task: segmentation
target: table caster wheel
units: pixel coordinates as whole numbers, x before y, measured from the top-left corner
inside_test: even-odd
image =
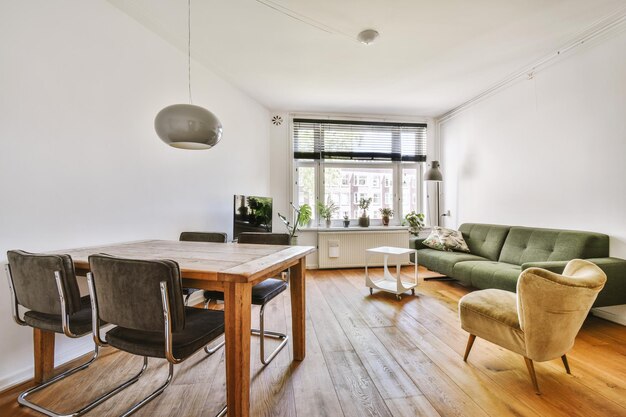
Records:
[[[373,289],[371,288],[369,288],[370,295],[373,295]]]
[[[412,295],[415,295],[415,289],[411,289]]]
[[[397,294],[396,296],[397,300],[401,300],[401,295]]]

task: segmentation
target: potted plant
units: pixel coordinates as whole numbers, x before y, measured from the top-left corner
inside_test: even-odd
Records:
[[[343,220],[343,224],[345,228],[348,228],[350,224],[350,219],[348,215],[348,212],[344,212]]]
[[[339,209],[333,201],[329,199],[327,204],[320,202],[317,203],[317,207],[320,218],[324,218],[326,221],[326,226],[327,228],[331,226],[332,220],[331,220],[334,213],[336,213]]]
[[[296,233],[299,227],[305,226],[311,221],[312,215],[312,209],[310,205],[306,204],[303,204],[297,209],[293,203],[290,203],[294,210],[295,214],[295,221],[293,225],[289,222],[285,216],[279,213],[278,212],[278,217],[282,220],[286,227],[290,236],[291,244],[293,245],[297,245],[297,237]]]
[[[372,201],[372,200],[371,196],[369,199],[363,198],[362,197],[359,201],[359,208],[363,210],[363,211],[360,218],[359,216],[359,226],[364,227],[368,227],[370,223],[370,220],[367,211]]]
[[[414,235],[417,236],[424,226],[424,219],[425,217],[423,213],[416,213],[415,211],[411,211],[405,215],[405,221],[402,222],[409,225],[409,232]]]
[[[388,226],[389,224],[390,217],[393,217],[393,210],[390,208],[380,208],[379,211],[381,214],[382,218],[382,222],[384,226]]]

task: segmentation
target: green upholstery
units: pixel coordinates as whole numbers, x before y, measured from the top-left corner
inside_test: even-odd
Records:
[[[602,291],[599,293],[593,307],[609,306],[612,305],[626,304],[626,260],[612,257],[604,257],[602,258],[591,258],[587,260],[597,265],[607,276],[607,280]]]
[[[572,259],[586,259],[598,265],[607,276],[607,282],[594,303],[594,307],[622,304],[626,304],[626,260],[608,257],[609,251],[609,237],[604,234],[591,232],[512,226],[466,223],[459,227],[470,250],[470,254],[458,252],[444,252],[431,249],[423,249],[423,239],[414,238],[410,240],[410,247],[417,249],[418,263],[428,269],[458,280],[468,285],[481,289],[494,288],[515,292],[520,272],[530,268],[541,268],[561,275],[567,263]]]
[[[452,277],[479,289],[495,288],[515,292],[518,278],[521,272],[521,266],[501,262],[487,261],[469,261],[457,263],[454,267]]]
[[[462,252],[449,252],[432,249],[422,249],[417,251],[418,255],[418,264],[425,267],[430,270],[438,272],[447,276],[453,277],[453,268],[458,262],[469,261],[488,261],[487,259],[474,255]]]
[[[479,224],[467,223],[461,225],[459,228],[472,254],[486,258],[493,261],[497,261],[500,255],[500,252],[511,227],[502,225]]]
[[[550,261],[565,261],[577,258],[583,259],[607,257],[609,253],[609,237],[603,234],[588,232],[537,228],[519,227],[511,227],[498,260],[502,262],[520,265],[527,262]]]

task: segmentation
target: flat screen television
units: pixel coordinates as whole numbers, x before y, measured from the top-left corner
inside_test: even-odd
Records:
[[[237,239],[238,235],[242,232],[272,232],[272,198],[255,196],[234,195],[234,220],[233,239]]]

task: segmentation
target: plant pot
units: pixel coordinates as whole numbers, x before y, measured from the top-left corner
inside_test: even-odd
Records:
[[[343,220],[343,225],[346,229],[347,228],[350,226],[350,220]]]
[[[369,227],[370,221],[369,217],[359,217],[358,222],[360,227]]]
[[[298,236],[292,236],[290,240],[290,244],[293,246],[297,246],[298,244]]]
[[[325,223],[327,228],[330,228],[332,223],[332,220],[330,219],[326,219],[326,222]]]
[[[383,226],[389,226],[389,224],[390,218],[388,217],[382,217],[382,222]]]

